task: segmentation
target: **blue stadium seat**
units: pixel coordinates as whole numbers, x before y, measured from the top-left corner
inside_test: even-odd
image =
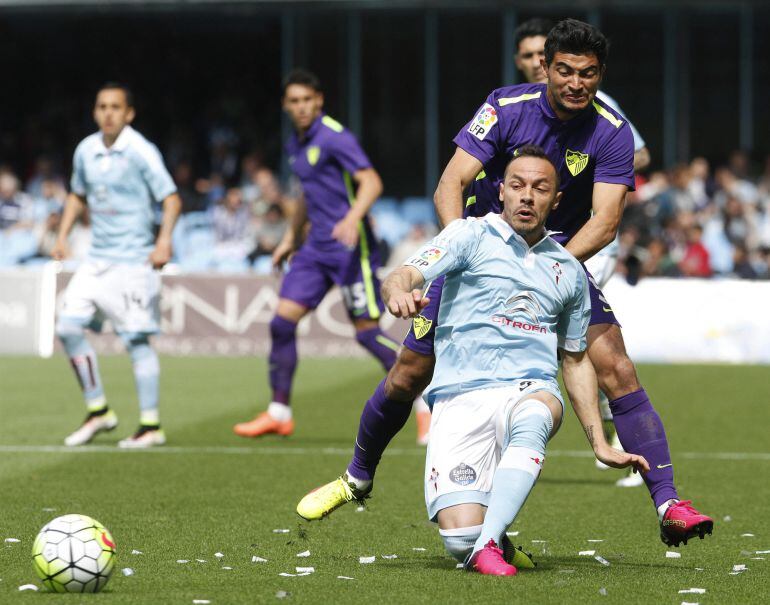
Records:
[[[401,204],[401,214],[404,220],[413,225],[422,224],[437,224],[433,201],[431,199],[423,197],[406,197]]]

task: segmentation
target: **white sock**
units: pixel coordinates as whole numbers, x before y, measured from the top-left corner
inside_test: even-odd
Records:
[[[345,481],[354,485],[357,490],[362,491],[366,491],[371,485],[373,481],[369,480],[359,479],[351,475],[346,471],[344,477]]]
[[[292,419],[292,411],[290,406],[279,402],[271,402],[268,407],[267,411],[270,416],[277,421],[282,422],[286,422]]]
[[[662,520],[667,510],[671,505],[679,501],[675,499],[670,499],[658,507],[657,510],[659,521],[663,521]]]

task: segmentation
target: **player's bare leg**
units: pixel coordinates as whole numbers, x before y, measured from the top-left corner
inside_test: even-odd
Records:
[[[600,388],[607,394],[620,441],[626,451],[644,456],[650,464],[650,471],[645,475],[644,479],[656,507],[661,525],[661,539],[668,544],[678,545],[697,535],[702,538],[705,533],[712,533],[713,519],[699,513],[689,505],[689,501],[680,503],[674,483],[672,462],[663,424],[640,383],[633,363],[627,355],[621,331],[617,324],[596,324],[588,328],[588,353],[596,371]]]
[[[352,461],[343,476],[307,494],[297,506],[298,514],[308,520],[321,519],[349,501],[362,499],[368,495],[372,487],[372,481],[382,454],[390,441],[405,424],[410,415],[414,399],[421,394],[431,380],[436,357],[432,355],[422,355],[404,347],[399,354],[394,365],[367,402],[362,413]]]
[[[267,409],[251,421],[235,425],[233,430],[236,434],[246,437],[257,437],[267,434],[292,435],[294,426],[290,404],[290,396],[293,379],[297,364],[296,331],[297,324],[309,312],[308,308],[292,300],[280,298],[276,313],[270,324],[271,340],[271,350],[269,358],[269,376],[272,393],[272,400]]]

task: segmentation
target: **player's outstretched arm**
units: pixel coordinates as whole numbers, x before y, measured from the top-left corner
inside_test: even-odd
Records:
[[[356,184],[355,200],[344,218],[335,225],[332,231],[332,237],[346,246],[353,247],[357,246],[359,235],[359,225],[383,190],[381,178],[374,168],[367,168],[356,171],[353,175],[353,180]]]
[[[479,160],[461,148],[457,147],[453,156],[445,168],[434,194],[434,203],[441,227],[445,227],[454,220],[463,217],[463,191],[476,177],[481,172],[483,165]]]
[[[650,153],[647,147],[645,146],[634,152],[634,156],[633,163],[634,172],[638,172],[643,170],[649,166],[651,159]]]
[[[151,253],[149,258],[153,268],[160,269],[171,260],[172,254],[172,234],[175,225],[181,212],[182,204],[180,196],[176,192],[167,196],[163,201],[163,211],[160,228],[156,242],[155,247]]]
[[[52,250],[51,255],[55,260],[63,260],[69,256],[69,247],[67,241],[68,236],[77,219],[83,211],[87,203],[85,198],[74,193],[70,193],[67,197],[65,204],[59,229],[56,242]]]
[[[413,267],[401,266],[390,273],[383,283],[382,288],[382,295],[388,309],[394,316],[402,318],[415,317],[430,302],[428,298],[424,297],[420,289],[424,284],[424,279],[420,271]]]
[[[292,214],[289,227],[285,232],[281,240],[273,252],[272,257],[272,264],[275,269],[279,269],[284,261],[298,248],[302,238],[304,227],[307,221],[307,209],[304,194],[298,198]]]
[[[616,236],[620,223],[625,205],[626,195],[628,188],[625,184],[595,182],[593,188],[592,207],[593,215],[572,238],[566,246],[567,250],[580,261],[584,262],[613,241]]]
[[[609,466],[620,468],[631,466],[637,471],[645,472],[649,471],[649,466],[646,460],[641,456],[620,451],[609,446],[603,434],[601,419],[598,403],[597,378],[593,367],[586,352],[574,352],[562,351],[564,356],[562,369],[564,383],[574,410],[578,418],[597,459]]]

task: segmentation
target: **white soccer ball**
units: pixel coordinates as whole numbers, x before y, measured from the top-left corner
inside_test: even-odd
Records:
[[[69,514],[54,519],[42,528],[34,543],[32,553],[35,570],[48,590],[56,592],[99,592],[110,578],[115,562],[115,543],[109,531],[99,522],[85,515]]]

